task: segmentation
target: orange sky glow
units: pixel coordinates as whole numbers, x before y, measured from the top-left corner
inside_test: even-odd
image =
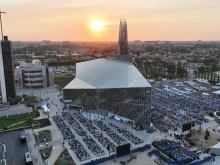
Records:
[[[67,40],[72,41],[117,41],[120,18],[126,18],[128,25],[128,38],[130,41],[135,40],[220,40],[220,0],[0,0],[1,10],[7,12],[7,14],[2,14],[4,34],[9,36],[9,40],[34,41],[46,40],[59,41]],[[95,21],[101,22],[102,26],[100,30],[95,30],[92,26]]]

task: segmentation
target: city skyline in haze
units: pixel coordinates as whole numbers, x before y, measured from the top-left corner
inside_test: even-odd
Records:
[[[117,41],[118,37],[118,27],[120,18],[124,18],[127,20],[128,28],[128,40],[158,40],[181,41],[210,40],[220,40],[220,0],[132,0],[62,0],[64,1],[56,0],[1,0],[0,2],[1,10],[7,13],[2,15],[4,35],[8,35],[10,40],[33,41],[47,40],[58,41],[68,40],[73,41]]]

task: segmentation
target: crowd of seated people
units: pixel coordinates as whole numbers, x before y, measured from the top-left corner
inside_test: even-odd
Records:
[[[83,129],[79,124],[69,112],[62,112],[62,114],[63,118],[67,120],[71,126],[72,126],[79,136],[84,136],[83,139],[83,140],[88,147],[88,149],[89,149],[97,156],[103,155],[104,153],[104,152],[98,144],[89,136],[87,136],[87,134],[85,130],[83,130]]]
[[[127,141],[123,138],[116,134],[116,132],[114,132],[109,126],[108,127],[106,123],[105,125],[102,121],[94,120],[95,123],[102,131],[106,132],[106,133],[113,141],[119,145],[122,145],[127,144]]]
[[[77,121],[72,117],[74,116],[72,116],[67,112],[62,112],[62,116],[64,120],[68,120],[67,121],[79,136],[86,136],[87,134],[85,130],[84,131],[82,127],[81,129],[81,127]]]
[[[181,93],[181,94],[176,91],[175,88],[169,87],[170,88],[167,87],[169,90],[154,88],[152,94],[152,107],[153,105],[152,114],[152,121],[153,125],[161,131],[163,132],[167,132],[169,130],[176,130],[181,127],[183,123],[195,121],[195,124],[200,124],[204,121],[205,122],[207,122],[204,117],[204,112],[213,112],[217,111],[220,106],[220,104],[219,99],[208,96],[199,95],[195,96],[191,96],[187,94]]]
[[[174,141],[166,140],[161,140],[163,141],[152,142],[153,146],[161,151],[170,157],[181,162],[188,163],[199,159],[198,155],[191,151],[186,147],[185,146],[181,146],[181,144]]]
[[[79,160],[82,161],[92,158],[91,157],[89,154],[79,141],[75,139],[70,139],[69,138],[68,143],[71,147],[71,148],[74,152]]]
[[[89,154],[86,150],[80,143],[78,140],[76,140],[74,135],[70,129],[68,127],[63,120],[60,115],[57,115],[52,117],[57,126],[61,132],[64,138],[64,140],[68,140],[68,144],[72,147],[71,148],[74,152],[79,160],[82,161],[88,159],[90,159],[91,158]]]
[[[64,140],[70,139],[74,139],[75,137],[71,130],[70,130],[64,122],[62,118],[60,117],[62,116],[56,115],[58,116],[54,116],[52,117],[57,126],[61,132],[64,138]]]
[[[190,151],[184,147],[180,147],[182,148],[176,148],[172,150],[169,150],[168,152],[171,156],[173,158],[176,160],[180,161],[181,162],[187,163],[191,162],[195,160],[198,160],[199,158],[196,154]]]
[[[88,120],[82,115],[78,113],[74,113],[74,115],[87,129],[91,134],[93,134],[94,137],[97,138],[100,143],[101,143],[106,149],[109,144],[109,146],[110,152],[114,152],[115,150],[115,145],[107,138],[102,134],[99,131],[93,124],[93,122]]]
[[[110,123],[108,124],[114,128],[126,138],[134,144],[136,145],[142,143],[143,143],[143,141],[137,137],[135,136],[130,132],[126,129],[125,128],[123,129],[119,127],[112,123]]]
[[[154,146],[158,149],[162,151],[166,151],[170,149],[179,148],[181,147],[181,144],[174,141],[166,140],[161,140],[163,141],[158,141],[153,143]]]
[[[85,136],[84,138],[83,136],[83,140],[88,147],[88,149],[89,149],[95,154],[93,155],[100,156],[104,154],[104,150],[101,149],[101,147],[99,147],[97,143],[89,136]]]

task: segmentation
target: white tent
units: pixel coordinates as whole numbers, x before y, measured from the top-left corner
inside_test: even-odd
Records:
[[[213,94],[220,95],[220,90],[213,92]]]
[[[47,106],[46,105],[42,105],[42,107],[44,111],[45,112],[49,112],[49,110]]]
[[[217,143],[217,144],[211,147],[210,152],[211,154],[215,154],[216,156],[220,156],[220,143]]]
[[[119,121],[121,120],[122,119],[117,116],[114,116],[114,119],[118,121]]]
[[[204,92],[202,94],[206,96],[209,96],[209,94]]]

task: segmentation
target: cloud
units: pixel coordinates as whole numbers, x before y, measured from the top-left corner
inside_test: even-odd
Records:
[[[182,7],[170,8],[172,7],[161,9],[146,9],[145,11],[141,10],[139,12],[135,12],[135,14],[133,15],[135,18],[146,17],[153,16],[168,15],[172,15],[181,13],[194,12],[198,12],[202,10],[218,9],[219,8],[220,10],[220,5],[210,5],[208,6],[204,6],[188,7]]]
[[[100,4],[100,6],[105,8],[106,7],[102,4],[101,3],[97,3],[99,6]]]

